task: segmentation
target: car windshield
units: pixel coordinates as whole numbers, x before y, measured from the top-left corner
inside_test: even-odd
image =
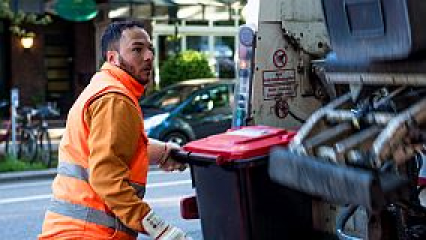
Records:
[[[165,89],[159,92],[152,95],[148,96],[144,99],[141,102],[142,107],[152,107],[161,109],[166,111],[170,111],[176,107],[188,98],[190,94],[200,88],[200,86],[190,85],[178,85],[171,88]]]

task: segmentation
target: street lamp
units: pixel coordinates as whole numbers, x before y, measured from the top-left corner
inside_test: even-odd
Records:
[[[21,38],[21,45],[22,45],[24,49],[28,49],[32,47],[34,43],[34,37],[32,36],[25,36]]]

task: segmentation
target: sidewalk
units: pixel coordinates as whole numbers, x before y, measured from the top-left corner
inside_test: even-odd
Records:
[[[32,180],[43,179],[53,179],[57,173],[56,168],[53,168],[45,170],[32,171],[10,172],[0,173],[0,183],[4,183],[16,181]],[[54,123],[49,123],[50,128],[49,131],[52,141],[52,150],[55,151],[58,149],[59,142],[61,137],[65,130],[64,125],[65,127],[65,122],[58,121]],[[158,166],[151,165],[150,168],[151,171],[155,171],[159,169]],[[0,152],[4,151],[4,144],[0,144]]]
[[[8,182],[28,180],[45,179],[53,179],[57,172],[55,167],[50,169],[32,171],[28,171],[10,172],[0,173],[0,183],[4,183]],[[65,130],[65,120],[49,120],[49,133],[51,138],[52,150],[57,151],[60,139],[62,135]],[[4,152],[5,143],[0,143],[0,152]],[[0,131],[5,131],[5,129],[0,129]]]

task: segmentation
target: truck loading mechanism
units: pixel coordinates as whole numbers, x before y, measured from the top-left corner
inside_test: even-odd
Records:
[[[426,124],[426,33],[421,26],[426,20],[426,2],[413,0],[266,0],[260,2],[259,24],[255,30],[251,74],[250,109],[243,123],[250,125],[262,125],[298,129],[297,134],[287,149],[279,148],[272,151],[269,167],[270,178],[280,184],[312,195],[313,226],[318,230],[333,233],[341,239],[426,239],[426,211],[419,196],[425,187],[418,185],[420,168],[425,164]]]

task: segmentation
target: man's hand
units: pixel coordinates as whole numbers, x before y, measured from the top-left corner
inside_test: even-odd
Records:
[[[170,156],[171,151],[174,150],[179,150],[182,148],[177,144],[169,142],[165,143],[165,151],[164,158],[160,160],[159,165],[159,167],[165,171],[172,171],[177,170],[182,171],[186,169],[187,165],[176,161]]]
[[[192,240],[192,238],[188,237],[185,232],[184,232],[179,228],[172,226],[168,224],[151,210],[142,220],[142,225],[145,230],[148,234],[151,237],[156,240]]]
[[[186,169],[187,166],[172,159],[170,155],[172,150],[179,150],[182,148],[177,144],[176,144],[169,142],[167,143],[163,142],[153,139],[149,139],[148,152],[150,160],[151,163],[155,163],[158,164],[161,169],[165,171],[171,171],[178,170],[182,171]]]

